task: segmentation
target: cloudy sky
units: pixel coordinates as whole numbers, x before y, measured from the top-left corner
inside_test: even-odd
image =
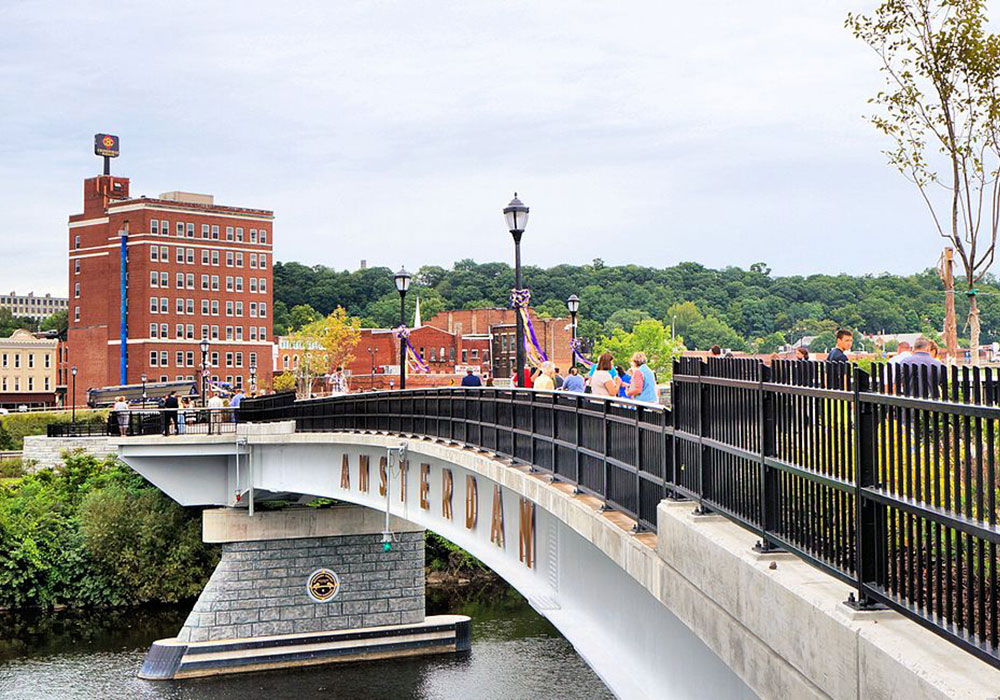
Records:
[[[1,2],[4,22],[0,53],[0,207],[0,290],[66,292],[66,217],[81,209],[81,180],[99,173],[100,160],[91,153],[94,132],[119,133],[123,150],[112,171],[132,178],[132,195],[181,190],[212,193],[220,204],[274,209],[277,259],[352,269],[362,260],[392,267],[512,259],[512,245],[499,213],[516,189],[533,212],[523,246],[525,262],[542,265],[604,261],[663,266],[691,259],[713,267],[766,261],[776,274],[913,272],[935,264],[941,245],[913,188],[884,163],[882,139],[861,118],[880,83],[874,55],[842,27],[849,9],[870,9],[875,3],[820,0],[601,2],[452,2],[372,0],[365,2],[229,3],[238,13],[200,3]]]

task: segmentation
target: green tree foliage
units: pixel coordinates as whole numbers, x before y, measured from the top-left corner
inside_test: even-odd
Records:
[[[637,311],[669,325],[676,314],[675,330],[689,348],[706,349],[715,344],[734,349],[750,349],[747,340],[764,339],[779,331],[791,343],[806,335],[816,335],[845,325],[866,333],[916,332],[924,327],[941,328],[945,298],[938,275],[933,269],[907,276],[879,275],[824,275],[773,277],[765,263],[757,263],[748,270],[732,267],[716,270],[688,262],[665,268],[598,264],[557,266],[545,269],[526,265],[524,274],[534,308],[562,316],[567,296],[576,293],[581,299],[580,336],[593,340],[620,326],[626,329]],[[275,264],[275,314],[304,303],[325,314],[339,304],[371,326],[393,327],[399,323],[399,302],[388,267],[346,273],[319,266],[309,267],[296,263]],[[507,306],[514,273],[507,263],[478,263],[463,259],[448,269],[436,266],[420,268],[407,295],[408,319],[419,294],[424,320],[440,310]],[[1000,340],[1000,285],[989,275],[978,286],[984,341]],[[956,300],[958,314],[968,313],[968,299],[963,295]]]
[[[183,509],[112,457],[102,461],[86,454],[67,455],[63,468],[42,470],[0,487],[0,608],[45,607],[56,605],[126,605],[158,601],[171,602],[196,595],[218,561],[217,549],[201,543],[199,513]]]
[[[61,310],[47,317],[40,322],[39,326],[39,330],[44,331],[62,331],[68,327],[68,310]]]
[[[15,317],[9,309],[5,308],[0,308],[0,337],[9,337],[15,330],[22,329],[33,331],[37,330],[39,323],[33,319],[26,317]]]

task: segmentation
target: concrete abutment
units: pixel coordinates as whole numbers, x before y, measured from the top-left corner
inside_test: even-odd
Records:
[[[204,541],[222,543],[222,558],[176,637],[153,643],[139,676],[149,679],[167,679],[417,654],[465,651],[469,644],[469,619],[461,616],[437,616],[425,619],[424,530],[395,516],[390,521],[393,542],[387,551],[383,544],[384,514],[362,506],[340,505],[328,508],[298,508],[260,512],[250,518],[244,509],[225,508],[204,511]]]

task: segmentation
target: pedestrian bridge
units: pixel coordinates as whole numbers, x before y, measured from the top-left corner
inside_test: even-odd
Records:
[[[305,500],[321,496],[386,512],[439,534],[471,552],[516,588],[563,633],[615,693],[623,697],[986,697],[1000,687],[989,587],[995,584],[995,533],[984,510],[969,518],[895,490],[886,461],[921,465],[940,429],[973,424],[944,441],[955,453],[997,416],[989,409],[922,397],[893,396],[859,374],[803,362],[788,371],[735,360],[676,366],[673,411],[622,400],[521,390],[452,389],[375,393],[296,402],[287,394],[245,402],[236,434],[132,437],[118,439],[120,457],[182,505],[244,507],[253,519],[254,505],[268,499]],[[941,533],[957,578],[934,578],[945,565],[912,543],[934,541]],[[872,480],[872,454],[878,454],[881,472]],[[963,581],[977,554],[981,565]],[[949,527],[958,533],[952,549]]]

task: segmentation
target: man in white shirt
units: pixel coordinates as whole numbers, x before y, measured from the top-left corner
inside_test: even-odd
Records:
[[[888,361],[888,365],[896,365],[906,358],[912,356],[912,348],[909,342],[905,341],[901,341],[898,343],[897,354]]]
[[[224,402],[219,394],[214,394],[208,401],[207,406],[209,409],[213,409],[224,408]]]

